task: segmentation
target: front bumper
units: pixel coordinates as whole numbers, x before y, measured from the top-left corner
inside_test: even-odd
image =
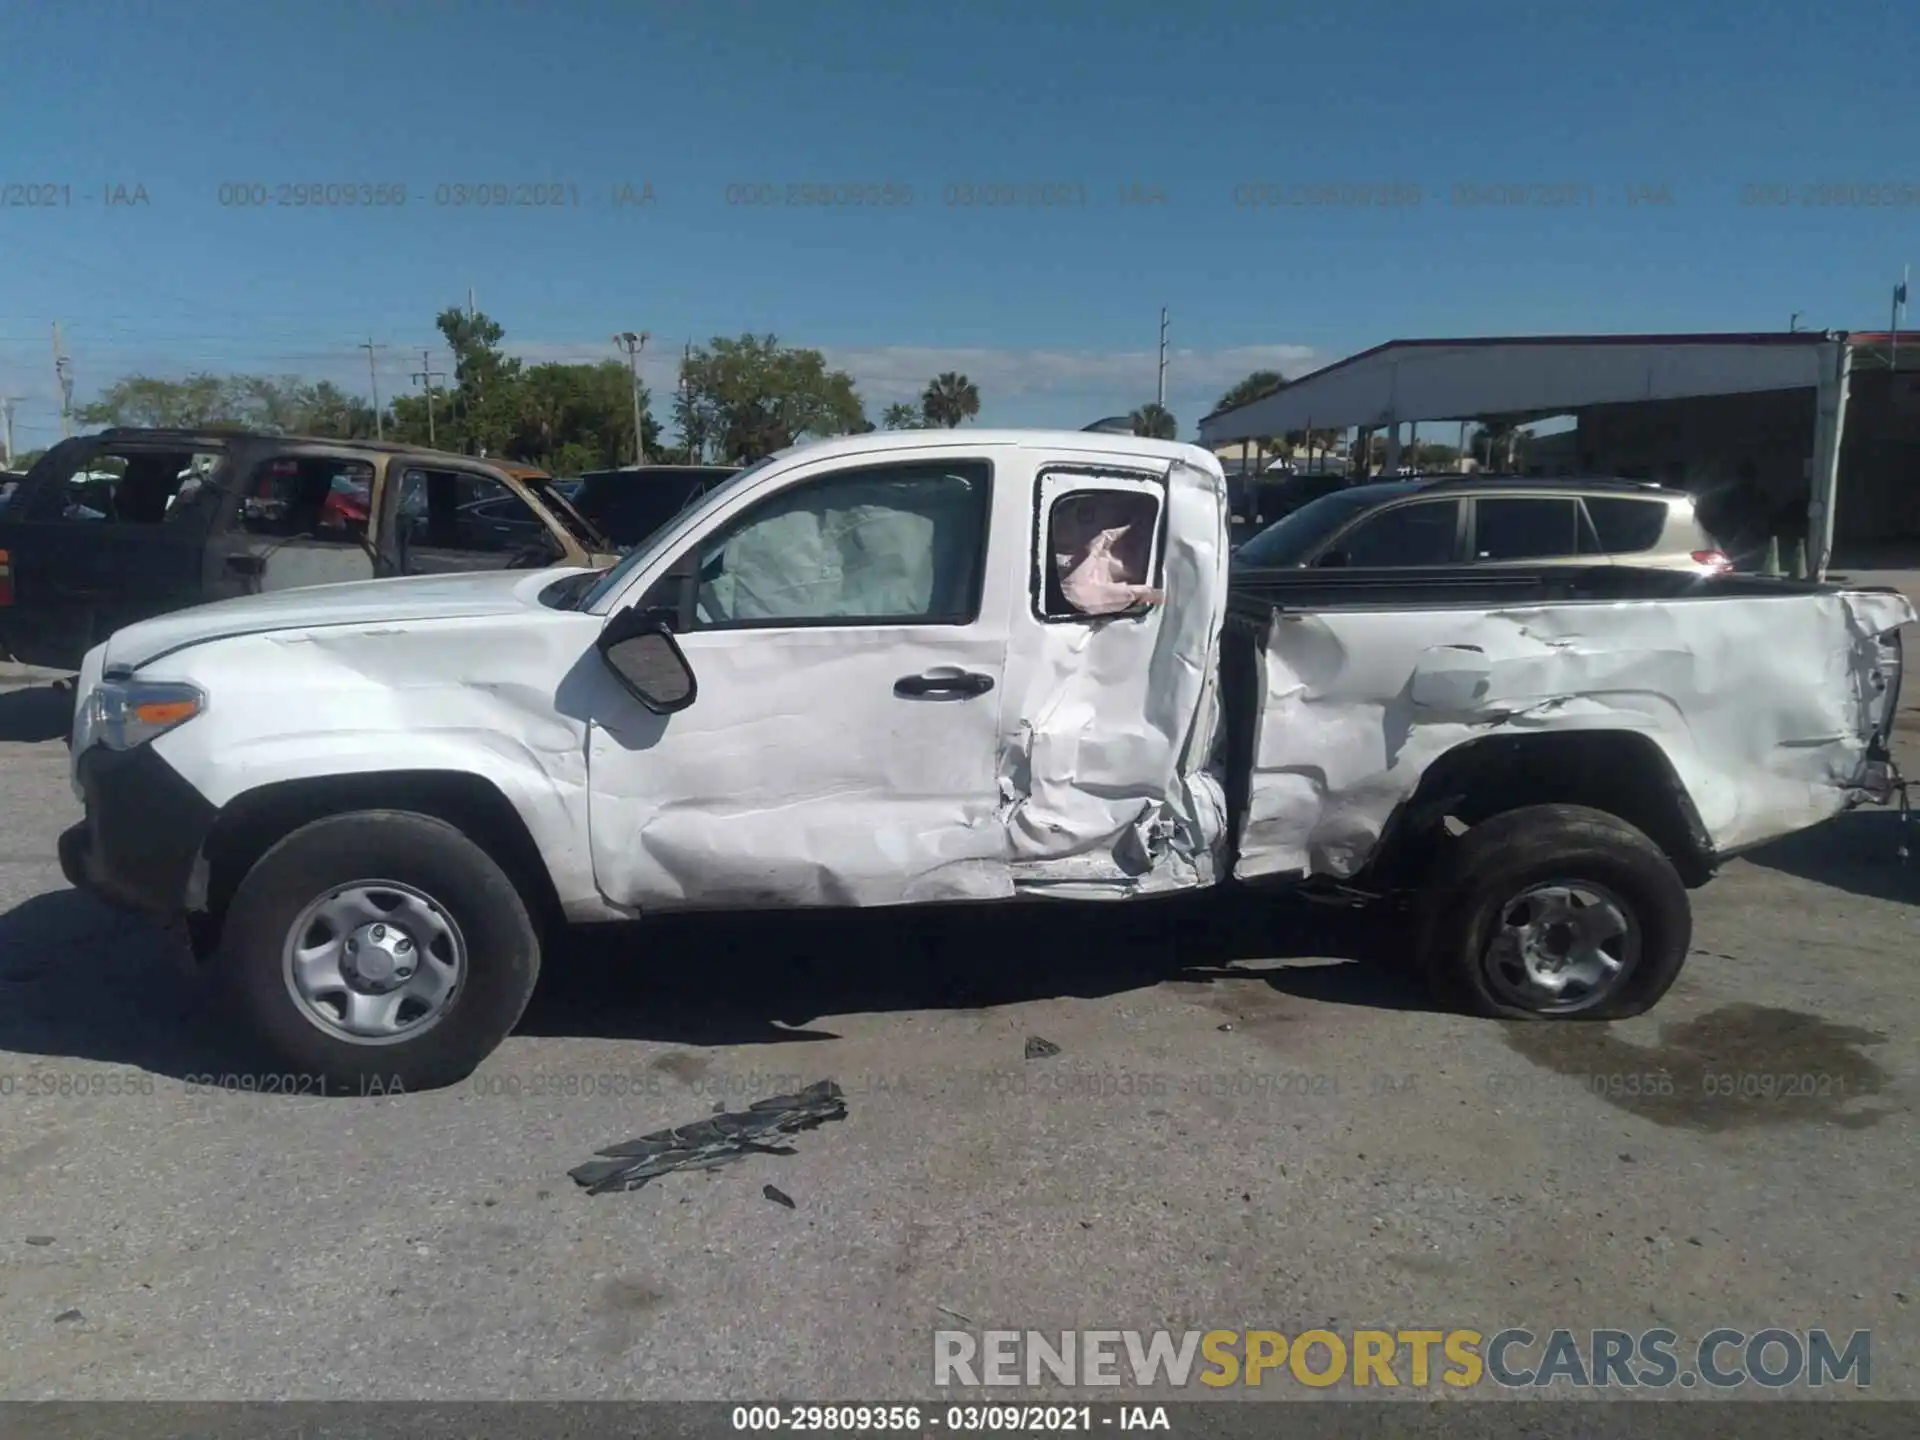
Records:
[[[205,841],[216,818],[216,809],[148,744],[121,752],[92,744],[75,759],[75,775],[86,809],[86,819],[61,834],[58,849],[62,870],[70,884],[117,906],[167,920],[181,918],[191,906],[190,886]]]

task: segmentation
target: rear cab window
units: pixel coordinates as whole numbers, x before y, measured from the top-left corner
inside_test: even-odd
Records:
[[[1607,496],[1586,496],[1584,504],[1598,542],[1599,553],[1620,554],[1644,552],[1656,546],[1665,529],[1668,517],[1668,507],[1663,501]]]
[[[1164,496],[1161,481],[1054,471],[1043,473],[1039,485],[1044,527],[1040,552],[1034,558],[1034,595],[1037,618],[1051,622],[1125,613],[1163,598],[1155,584]]]

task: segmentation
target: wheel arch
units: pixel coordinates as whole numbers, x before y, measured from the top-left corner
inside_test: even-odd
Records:
[[[542,928],[560,918],[561,908],[554,880],[526,822],[507,794],[491,779],[471,772],[417,768],[369,771],[272,781],[236,795],[220,808],[200,848],[206,864],[205,925],[210,932],[207,943],[215,941],[228,904],[254,862],[280,840],[312,821],[356,811],[397,810],[428,815],[452,825],[489,853],[519,888],[533,918]]]
[[[1718,855],[1693,800],[1668,755],[1653,738],[1639,731],[1599,729],[1525,735],[1489,735],[1467,741],[1442,754],[1425,771],[1416,790],[1390,817],[1367,873],[1372,885],[1386,890],[1417,887],[1432,861],[1447,817],[1471,827],[1502,813],[1539,804],[1578,805],[1611,814],[1640,830],[1664,852],[1689,889],[1704,885],[1717,870]]]

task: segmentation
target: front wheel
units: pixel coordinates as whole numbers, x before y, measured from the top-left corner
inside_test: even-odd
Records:
[[[406,811],[363,811],[324,818],[297,829],[269,849],[242,880],[221,929],[220,978],[252,1034],[263,1041],[276,1067],[349,1093],[437,1088],[466,1077],[508,1035],[530,999],[539,970],[540,946],[528,909],[511,879],[485,850],[443,820]]]
[[[1691,909],[1685,886],[1667,856],[1640,830],[1607,812],[1571,805],[1538,805],[1500,814],[1466,831],[1429,881],[1420,954],[1429,979],[1442,998],[1470,1012],[1506,1019],[1620,1019],[1644,1013],[1667,992],[1685,963],[1691,940]]]

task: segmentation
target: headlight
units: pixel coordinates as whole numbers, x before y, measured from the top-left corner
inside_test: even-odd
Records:
[[[197,687],[182,683],[125,680],[103,682],[95,687],[89,698],[89,732],[112,750],[127,750],[146,743],[199,714],[206,707],[206,697]]]

